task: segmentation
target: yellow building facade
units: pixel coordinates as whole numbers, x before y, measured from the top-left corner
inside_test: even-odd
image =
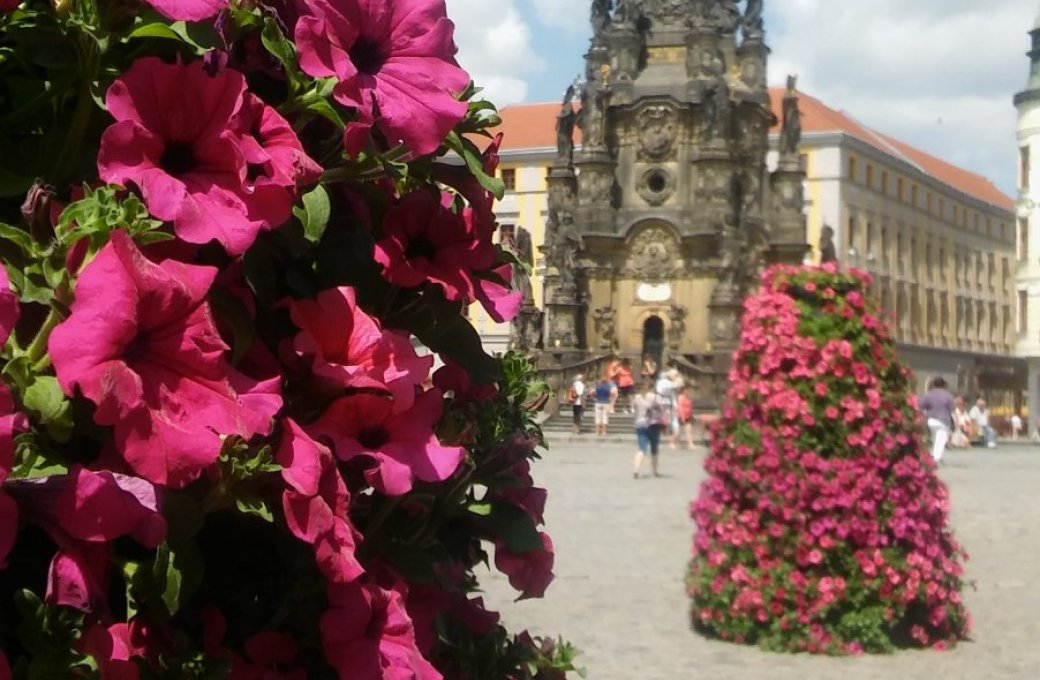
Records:
[[[1025,365],[1011,357],[1016,339],[1016,297],[1015,284],[1016,236],[1012,201],[989,181],[867,127],[805,93],[799,93],[802,130],[800,150],[805,171],[805,210],[808,242],[814,247],[806,261],[818,261],[823,228],[831,227],[836,258],[844,265],[862,268],[875,276],[875,296],[890,317],[901,355],[923,380],[941,374],[961,395],[984,395],[1000,412],[1020,406]],[[504,137],[498,174],[508,186],[505,197],[495,206],[500,224],[526,228],[534,245],[533,296],[541,308],[547,207],[546,178],[556,154],[554,128],[557,104],[533,104],[508,107],[502,111]],[[473,320],[491,352],[508,346],[509,324],[496,324],[476,309]],[[778,108],[783,92],[771,90],[774,109]],[[618,328],[616,333],[641,333],[641,328]],[[775,148],[779,134],[773,132],[770,144]]]

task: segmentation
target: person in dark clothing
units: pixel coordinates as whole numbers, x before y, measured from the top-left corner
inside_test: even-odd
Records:
[[[955,409],[954,397],[946,388],[946,382],[940,375],[931,380],[931,387],[920,401],[920,406],[931,434],[933,446],[932,451],[932,457],[936,464],[940,463],[953,427],[953,413]]]

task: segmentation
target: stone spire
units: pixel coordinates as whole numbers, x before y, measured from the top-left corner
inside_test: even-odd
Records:
[[[1016,94],[1014,101],[1016,106],[1023,103],[1040,99],[1040,15],[1039,13],[1029,33],[1031,37],[1031,48],[1027,55],[1030,60],[1030,72],[1025,90]]]

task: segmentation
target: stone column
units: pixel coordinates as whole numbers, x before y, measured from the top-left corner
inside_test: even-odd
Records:
[[[1036,357],[1027,359],[1028,370],[1027,399],[1028,416],[1025,429],[1026,435],[1031,435],[1037,428],[1038,417],[1040,417],[1040,357]]]

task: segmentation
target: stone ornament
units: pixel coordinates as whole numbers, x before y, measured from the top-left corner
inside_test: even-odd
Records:
[[[674,193],[675,181],[673,174],[664,168],[654,167],[645,171],[638,180],[637,191],[646,202],[652,206],[658,206],[664,203]]]
[[[678,255],[680,248],[679,240],[672,231],[660,226],[651,226],[639,232],[631,242],[627,264],[625,269],[640,280],[651,282],[664,281],[673,275],[681,266],[681,261]]]
[[[614,348],[616,344],[616,312],[611,306],[604,306],[593,311],[593,318],[595,330],[600,337],[599,347],[604,350],[609,350]]]
[[[676,112],[672,107],[660,105],[645,107],[638,117],[638,136],[640,157],[645,159],[660,160],[670,155],[675,145],[678,129]]]

